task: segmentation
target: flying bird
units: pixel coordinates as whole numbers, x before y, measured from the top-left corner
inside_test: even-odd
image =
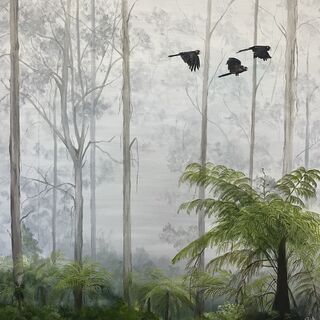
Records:
[[[252,50],[254,54],[254,58],[259,58],[264,60],[265,61],[271,58],[271,57],[268,52],[271,49],[270,46],[253,46],[246,49],[243,49],[237,52],[237,53],[245,51]]]
[[[181,52],[177,54],[170,55],[167,57],[171,57],[180,56],[184,62],[188,64],[189,68],[191,71],[195,71],[200,68],[200,60],[198,55],[200,54],[200,50],[194,50],[196,51]]]
[[[234,74],[237,76],[241,73],[247,71],[247,67],[243,66],[242,67],[241,61],[235,58],[231,57],[232,58],[229,58],[227,62],[229,73],[223,74],[219,76],[219,78],[222,77],[227,76],[233,74]]]

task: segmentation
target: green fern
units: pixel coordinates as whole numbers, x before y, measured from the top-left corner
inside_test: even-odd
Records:
[[[317,183],[320,179],[320,171],[313,169],[309,170],[299,168],[286,175],[276,182],[274,188],[265,193],[253,189],[248,178],[241,172],[221,166],[215,166],[208,162],[204,168],[199,164],[192,164],[187,167],[180,180],[181,183],[188,183],[192,186],[201,186],[206,188],[208,195],[207,199],[195,199],[181,205],[179,210],[185,210],[188,214],[201,211],[208,217],[215,216],[215,225],[201,237],[192,242],[178,253],[173,259],[174,263],[182,259],[188,259],[188,268],[194,264],[205,249],[214,247],[220,252],[219,256],[209,261],[207,268],[211,271],[219,271],[224,266],[230,267],[232,265],[238,269],[239,285],[237,290],[244,292],[246,286],[250,284],[264,267],[270,268],[274,275],[271,281],[276,277],[277,272],[276,255],[280,241],[285,238],[288,248],[300,259],[308,259],[304,253],[306,249],[314,255],[320,244],[320,223],[319,216],[315,213],[305,210],[305,201],[316,196]]]
[[[72,262],[63,266],[57,277],[58,279],[55,289],[61,292],[64,292],[69,290],[73,290],[78,288],[82,289],[85,294],[90,295],[95,295],[99,293],[104,287],[109,287],[111,278],[110,274],[100,265],[97,263],[85,262],[81,265],[76,262]]]

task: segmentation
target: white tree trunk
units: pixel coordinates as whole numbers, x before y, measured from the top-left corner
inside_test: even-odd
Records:
[[[18,28],[18,9],[19,7],[18,0],[10,0],[10,49],[11,68],[10,87],[10,141],[9,145],[10,159],[10,176],[11,180],[10,185],[11,213],[11,237],[12,247],[13,269],[13,276],[16,290],[19,290],[23,281],[23,271],[22,248],[20,221],[20,121],[19,98],[19,51]],[[19,306],[21,301],[18,298]]]
[[[284,114],[284,136],[283,159],[283,175],[293,170],[293,143],[294,121],[294,110],[296,97],[295,96],[295,64],[296,34],[298,14],[297,0],[287,0],[287,21],[286,40],[285,67],[285,91]]]
[[[123,87],[122,91],[123,109],[123,283],[124,299],[130,307],[131,303],[131,281],[132,263],[131,240],[131,165],[130,142],[130,129],[131,107],[130,67],[130,52],[129,29],[129,21],[128,4],[127,0],[122,0],[122,44],[123,66]]]
[[[252,96],[251,123],[251,127],[250,144],[249,177],[252,184],[253,177],[254,163],[254,156],[255,138],[256,104],[257,81],[257,59],[253,59],[252,83]],[[254,45],[257,45],[257,40],[258,20],[259,4],[259,0],[255,0],[254,22]]]
[[[54,155],[53,164],[53,195],[52,216],[52,250],[53,258],[56,251],[56,228],[57,208],[57,182],[58,178],[57,169],[58,154],[57,145],[57,137],[54,131],[53,132],[53,151]],[[56,92],[55,92],[53,104],[53,124],[55,128],[57,123],[56,116]]]
[[[201,140],[200,161],[202,166],[205,166],[207,159],[207,126],[208,122],[207,118],[208,102],[209,80],[210,55],[211,35],[211,26],[212,4],[212,0],[207,0],[207,10],[206,33],[205,44],[204,67],[203,75],[202,98],[202,113],[201,136]],[[202,292],[198,290],[196,298],[195,314],[196,318],[200,318],[203,314],[204,310],[204,301],[203,294],[200,293]],[[198,236],[200,237],[205,234],[205,218],[203,212],[198,212]],[[203,252],[200,257],[198,263],[197,267],[200,272],[203,272],[205,268],[205,257]],[[204,200],[205,196],[205,187],[200,187],[199,192],[199,198]]]
[[[91,144],[90,157],[90,191],[91,197],[90,201],[91,223],[91,258],[96,261],[96,152],[95,143]],[[96,34],[95,27],[96,29],[95,16],[95,0],[91,0],[91,27],[92,31],[91,48],[91,88],[96,88],[96,65],[95,61],[96,57]],[[96,141],[96,121],[95,110],[96,106],[95,97],[95,91],[93,91],[91,95],[91,105],[90,130],[90,141]]]
[[[82,161],[75,161],[74,164],[75,187],[75,212],[76,222],[75,239],[74,256],[74,260],[82,265],[82,259],[83,237],[83,205],[82,182]]]
[[[305,168],[307,169],[309,168],[310,150],[310,100],[311,94],[310,96],[309,79],[309,52],[308,50],[307,59],[307,84],[306,103],[306,119],[305,138]]]

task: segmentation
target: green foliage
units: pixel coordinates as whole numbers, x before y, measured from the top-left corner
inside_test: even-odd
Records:
[[[18,309],[18,308],[11,306],[0,307],[0,320],[61,320],[63,319],[56,310],[53,309],[49,307],[38,308],[28,305],[30,306],[26,306],[21,310]]]
[[[178,277],[170,278],[165,275],[159,270],[152,270],[149,276],[151,280],[138,283],[136,283],[136,298],[140,306],[147,309],[149,304],[151,311],[160,317],[163,316],[168,309],[170,314],[175,318],[185,309],[193,309],[193,303],[188,289],[183,279]]]
[[[158,318],[153,314],[149,312],[143,312],[133,309],[129,309],[124,303],[119,303],[109,309],[97,308],[85,308],[79,313],[72,316],[67,320],[104,320],[108,319],[127,320],[157,320]]]
[[[183,259],[189,259],[189,267],[196,261],[205,248],[216,247],[220,254],[206,265],[209,271],[220,272],[222,268],[235,266],[237,271],[233,274],[234,278],[232,282],[228,282],[227,277],[221,283],[221,279],[204,275],[194,280],[199,281],[195,285],[203,288],[205,294],[214,295],[224,295],[238,299],[243,302],[251,299],[253,304],[260,303],[262,309],[270,305],[274,287],[272,284],[277,275],[265,276],[261,279],[261,271],[263,267],[268,267],[270,271],[277,273],[277,265],[276,254],[280,241],[285,237],[288,253],[289,275],[304,273],[312,267],[314,257],[318,255],[318,250],[320,243],[320,222],[318,214],[306,210],[304,201],[316,196],[317,183],[320,179],[320,171],[300,168],[286,175],[279,180],[268,190],[256,190],[251,186],[248,178],[241,172],[222,166],[215,166],[208,162],[204,168],[199,164],[192,164],[187,167],[180,180],[182,182],[187,182],[192,186],[203,186],[207,189],[208,199],[196,199],[181,205],[180,210],[184,210],[188,213],[202,211],[208,218],[215,214],[215,224],[205,235],[192,242],[178,253],[174,258],[173,263]],[[309,285],[309,290],[303,290],[307,294],[312,293],[314,298],[318,301],[318,293]],[[204,284],[203,277],[212,285],[210,289]],[[228,289],[223,289],[223,282],[227,285]]]
[[[96,296],[104,288],[109,288],[110,286],[111,277],[109,273],[102,266],[97,263],[85,262],[81,265],[76,262],[71,262],[71,263],[64,265],[59,272],[58,277],[58,281],[55,288],[60,292],[64,292],[78,288],[82,289],[84,294],[85,294],[89,297]]]
[[[23,253],[26,257],[30,258],[37,257],[41,252],[40,247],[39,249],[38,241],[34,238],[32,233],[28,227],[23,223],[22,224],[22,231],[21,229],[22,237],[22,247]]]
[[[91,308],[85,308],[79,313],[58,311],[50,307],[44,307],[40,308],[32,306],[25,306],[22,310],[18,310],[18,308],[11,306],[6,306],[0,307],[0,320],[104,320],[108,319],[127,320],[159,320],[153,313],[143,312],[133,309],[128,309],[123,303],[119,303],[109,308],[103,308],[99,307]]]
[[[225,305],[219,306],[218,311],[213,313],[209,313],[205,314],[205,319],[212,320],[247,320],[244,307],[241,305],[231,304],[227,304]]]

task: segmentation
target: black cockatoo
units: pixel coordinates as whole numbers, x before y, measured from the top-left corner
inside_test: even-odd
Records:
[[[219,78],[222,77],[227,76],[233,74],[234,74],[237,76],[241,73],[247,71],[247,67],[243,66],[242,67],[241,61],[235,58],[231,57],[232,58],[229,58],[227,62],[229,73],[223,74],[219,76]]]
[[[271,57],[268,52],[271,49],[270,46],[253,46],[246,49],[243,49],[237,52],[237,53],[245,51],[252,50],[254,54],[254,58],[259,58],[264,60],[265,61],[271,58]]]
[[[180,56],[184,62],[188,64],[189,68],[191,71],[195,71],[200,68],[200,60],[199,58],[200,50],[194,50],[196,51],[181,52],[177,54],[170,55],[167,57],[171,57]]]

